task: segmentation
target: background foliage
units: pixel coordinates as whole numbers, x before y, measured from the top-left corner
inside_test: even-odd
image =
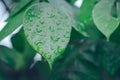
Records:
[[[5,21],[9,22],[7,24],[0,33],[0,40],[4,39],[7,36],[20,26],[23,26],[19,32],[13,36],[12,36],[11,40],[13,47],[12,49],[4,46],[0,45],[0,80],[120,80],[120,32],[119,34],[120,28],[120,0],[83,0],[82,7],[78,8],[73,5],[76,0],[47,0],[14,0],[12,1],[16,4],[14,8],[10,11],[10,15],[8,19]],[[59,26],[64,26],[62,29],[61,34],[65,34],[64,33],[67,29],[72,31],[71,32],[71,37],[67,37],[70,39],[66,39],[64,40],[69,41],[68,45],[67,43],[62,44],[64,46],[65,50],[64,52],[58,52],[59,56],[59,58],[56,54],[52,54],[56,57],[55,58],[52,64],[52,69],[50,70],[48,62],[51,61],[47,58],[49,57],[44,57],[48,54],[41,55],[43,56],[42,61],[36,62],[36,63],[31,69],[31,65],[34,61],[33,59],[37,52],[41,53],[42,52],[36,50],[36,45],[31,45],[33,40],[29,41],[26,37],[26,33],[24,34],[25,30],[23,24],[23,18],[25,18],[24,14],[30,7],[37,3],[41,3],[44,11],[47,4],[43,5],[42,2],[48,2],[46,3],[51,4],[55,7],[60,10],[63,15],[62,17],[67,15],[68,18],[66,24],[62,25]],[[51,24],[45,24],[45,26],[47,26],[51,25],[56,27],[52,21]],[[45,21],[55,20],[54,19],[50,19],[46,18]],[[67,27],[70,27],[65,25],[67,25],[71,25],[72,30]],[[59,22],[64,22],[65,20],[60,19],[62,20]],[[33,35],[32,32],[28,35]],[[45,11],[43,15],[46,15]],[[31,16],[27,17],[31,19]],[[29,26],[34,29],[33,26]],[[58,19],[55,18],[57,22]],[[51,12],[49,11],[49,13],[53,13]],[[63,39],[65,38],[60,38]]]

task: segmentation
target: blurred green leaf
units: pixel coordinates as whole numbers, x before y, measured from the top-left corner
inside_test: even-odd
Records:
[[[22,10],[21,12],[14,16],[10,16],[7,21],[8,21],[7,25],[1,30],[3,31],[0,31],[0,41],[4,38],[10,34],[22,24],[23,20],[23,16],[26,9],[27,8],[33,4],[40,2],[38,1],[40,0],[36,0],[31,3],[32,4],[27,5],[27,7],[23,9]]]
[[[110,38],[110,41],[116,43],[116,44],[120,44],[120,31],[119,33],[120,29],[120,24],[118,27],[113,33]]]
[[[95,5],[97,1],[100,1],[98,0],[83,0],[82,4],[77,14],[76,16],[75,14],[76,26],[74,26],[74,28],[85,36],[88,37],[89,36],[86,31],[86,28],[88,24],[89,24],[92,19],[92,11],[94,7],[94,5]]]
[[[20,52],[24,59],[25,65],[24,64],[25,67],[29,66],[29,68],[31,64],[32,64],[34,56],[35,56],[36,52],[34,49],[33,51],[33,49],[29,44],[26,39],[25,35],[24,34],[23,28],[20,30],[21,31],[16,34],[11,38],[12,44],[14,48],[15,49]],[[22,44],[21,45],[21,43],[22,43]]]
[[[0,80],[4,80],[3,77],[3,76],[0,71]]]
[[[96,5],[93,11],[93,18],[94,22],[99,30],[106,36],[106,37],[108,41],[110,37],[113,32],[115,31],[119,24],[119,20],[111,16],[111,10],[113,5],[115,1],[116,0],[102,0],[97,4]]]
[[[89,42],[85,43],[87,42],[80,44],[78,43],[72,44],[68,46],[64,54],[60,56],[58,60],[54,63],[54,65],[52,73],[50,80],[103,80],[102,77],[102,75],[100,71],[99,67],[96,66],[96,64],[94,66],[94,62],[95,61],[97,61],[97,55],[99,54],[95,54],[95,50],[91,48],[93,48],[93,45],[95,48],[95,44],[94,46],[92,42],[92,45],[91,42]],[[88,46],[90,47],[86,47],[86,45]],[[95,62],[96,63],[97,63],[99,62]],[[94,58],[95,60],[93,60]]]
[[[10,16],[17,15],[18,15],[19,12],[23,11],[23,9],[27,7],[33,0],[20,0],[12,11],[11,10]]]
[[[113,43],[104,42],[100,42],[98,46],[99,46],[98,49],[98,53],[101,54],[102,57],[100,58],[102,58],[101,61],[103,67],[112,75],[114,75],[120,67],[120,46]]]
[[[50,4],[43,2],[44,3],[36,4],[34,5],[27,10],[24,17],[24,28],[25,34],[29,43],[31,44],[33,48],[41,54],[48,62],[51,68],[52,68],[52,64],[57,57],[61,54],[63,53],[63,52],[66,47],[67,43],[69,42],[71,30],[71,25],[69,20],[68,17],[61,12],[60,12],[58,8],[56,8]]]
[[[24,13],[24,11],[22,11],[22,12],[15,16],[14,17],[10,17],[7,24],[2,30],[1,32],[0,30],[0,40],[1,40],[10,34],[17,28],[22,24],[22,17]]]
[[[93,21],[93,19],[88,25],[88,27],[86,27],[86,31],[89,35],[89,39],[99,40],[100,39],[105,39],[105,36],[98,30]]]
[[[95,5],[99,0],[83,0],[83,2],[80,8],[79,12],[80,12],[78,16],[76,17],[83,25],[83,27],[85,27],[89,24],[92,19],[92,11]]]
[[[22,68],[24,64],[23,57],[21,54],[16,51],[12,49],[6,48],[8,47],[0,46],[0,60],[4,62],[13,68],[13,69],[18,70]]]
[[[12,35],[11,41],[14,48],[18,51],[22,53],[23,53],[26,47],[25,46],[25,38],[22,28],[18,33],[13,36]]]

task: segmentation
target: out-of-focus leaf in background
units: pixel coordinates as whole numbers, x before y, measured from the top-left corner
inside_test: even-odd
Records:
[[[10,14],[10,16],[12,16],[16,15],[28,6],[33,0],[21,0],[16,4],[15,8],[13,8]]]
[[[0,60],[4,62],[13,68],[16,69],[16,70],[21,68],[24,64],[23,58],[21,54],[15,50],[7,48],[8,47],[0,46]]]
[[[1,32],[0,30],[0,41],[4,38],[10,34],[21,25],[22,25],[23,20],[23,16],[26,9],[33,4],[39,2],[38,0],[34,0],[33,2],[26,4],[26,6],[21,10],[22,5],[20,8],[21,9],[16,11],[15,9],[15,13],[13,9],[13,11],[14,13],[11,12],[11,14],[14,14],[14,16],[9,16],[9,18],[7,20],[8,23],[7,24],[2,30]],[[22,0],[22,2],[17,5],[19,5],[24,2]],[[16,5],[16,7],[17,7],[17,6]],[[20,13],[17,13],[18,12]]]
[[[119,24],[119,20],[118,19],[113,17],[111,14],[111,10],[113,5],[115,1],[116,0],[102,0],[97,4],[96,5],[94,8],[93,13],[93,19],[95,24],[100,31],[106,36],[106,37],[108,41],[110,37],[113,32],[115,31]]]
[[[100,53],[102,57],[101,58],[101,65],[110,73],[108,74],[114,75],[115,75],[115,74],[118,70],[120,67],[120,46],[116,44],[107,42],[101,42],[103,41],[99,42],[97,46],[97,51],[99,55]]]

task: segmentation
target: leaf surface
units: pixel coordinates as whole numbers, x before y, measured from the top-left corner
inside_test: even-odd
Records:
[[[23,20],[25,34],[29,43],[31,44],[33,48],[41,54],[48,62],[50,66],[51,68],[52,66],[52,65],[55,59],[61,54],[62,54],[68,43],[70,38],[71,28],[71,23],[66,15],[59,10],[59,9],[55,7],[50,4],[46,3],[42,2],[44,3],[36,4],[34,5],[27,10],[24,16],[24,22]]]
[[[102,0],[97,4],[96,5],[93,11],[93,18],[94,22],[99,30],[106,36],[106,37],[108,41],[110,37],[113,32],[115,31],[119,24],[119,22],[117,18],[112,17],[111,12],[111,10],[115,0]]]

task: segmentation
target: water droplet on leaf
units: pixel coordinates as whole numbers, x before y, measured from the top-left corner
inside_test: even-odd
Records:
[[[51,36],[51,40],[52,40],[56,42],[61,38],[57,37]]]
[[[44,21],[42,20],[39,22],[42,24],[44,24]]]
[[[56,25],[60,25],[60,22],[56,22]]]
[[[41,46],[43,42],[41,41],[36,41],[33,43],[37,46]]]
[[[42,32],[42,29],[38,28],[36,28],[36,30],[38,33]]]
[[[54,32],[54,29],[51,25],[49,28],[51,32]]]
[[[64,37],[66,38],[70,38],[69,34],[65,34]]]
[[[59,53],[60,53],[64,51],[64,49],[59,46],[58,45],[57,50]]]
[[[51,18],[55,17],[55,14],[51,14],[50,17]]]

